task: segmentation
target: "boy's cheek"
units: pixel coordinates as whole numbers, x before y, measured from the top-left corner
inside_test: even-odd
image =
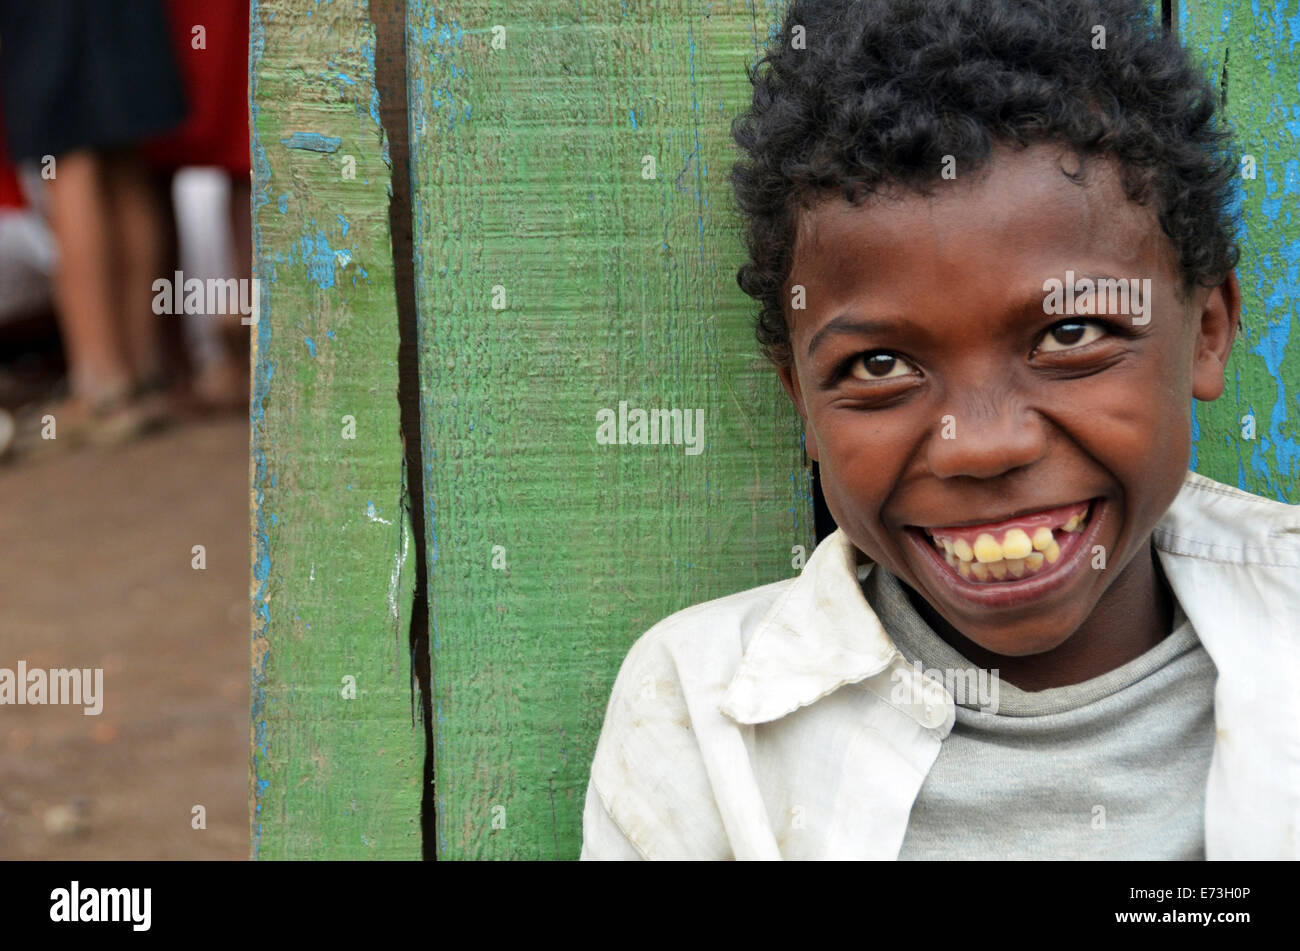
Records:
[[[881,500],[888,497],[889,491],[864,477],[855,479],[850,471],[848,478],[843,478],[844,473],[828,471],[824,463],[821,470],[823,494],[835,524],[843,530],[856,547],[871,559],[898,574],[903,567],[894,555],[895,546],[880,518]]]
[[[1100,397],[1081,405],[1065,420],[1064,433],[1078,443],[1087,454],[1101,463],[1125,483],[1148,486],[1162,474],[1172,474],[1179,483],[1189,461],[1191,441],[1190,398],[1184,400],[1177,387],[1164,388],[1148,386],[1119,387],[1112,385],[1098,392]]]

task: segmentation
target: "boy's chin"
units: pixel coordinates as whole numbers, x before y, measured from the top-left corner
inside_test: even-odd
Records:
[[[1046,653],[1056,649],[1067,641],[1076,627],[1053,623],[1048,625],[1027,625],[1011,630],[1004,629],[958,630],[972,643],[993,654],[1006,657],[1025,657]],[[1067,633],[1062,634],[1063,627]]]

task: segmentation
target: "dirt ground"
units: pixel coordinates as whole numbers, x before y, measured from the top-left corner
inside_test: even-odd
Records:
[[[100,716],[85,716],[80,706],[0,706],[0,859],[245,859],[248,853],[248,422],[235,419],[185,425],[117,449],[87,449],[0,466],[0,668],[103,667],[104,705]],[[205,545],[206,569],[192,568],[194,545]],[[192,828],[196,804],[206,810],[206,829]]]

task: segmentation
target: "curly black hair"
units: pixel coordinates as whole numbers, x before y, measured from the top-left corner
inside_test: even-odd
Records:
[[[985,165],[996,143],[1022,147],[1043,142],[1066,143],[1082,157],[1107,156],[1118,160],[1127,199],[1145,205],[1153,200],[1158,219],[1178,254],[1185,287],[1220,284],[1238,260],[1232,202],[1237,165],[1212,86],[1179,43],[1154,19],[1148,0],[794,0],[765,55],[746,72],[754,88],[751,109],[734,120],[730,130],[743,155],[730,172],[750,260],[738,269],[737,284],[760,304],[755,333],[768,358],[782,367],[792,364],[783,288],[790,274],[799,211],[839,192],[854,205],[885,183],[926,191],[940,176],[944,156],[951,155],[966,170]],[[1104,27],[1104,49],[1098,47],[1096,26]]]

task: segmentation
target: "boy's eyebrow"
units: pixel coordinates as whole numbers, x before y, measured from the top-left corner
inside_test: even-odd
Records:
[[[830,320],[815,333],[809,342],[806,353],[810,358],[816,349],[831,335],[869,334],[881,332],[890,326],[888,322],[860,317],[850,314],[844,314]]]

